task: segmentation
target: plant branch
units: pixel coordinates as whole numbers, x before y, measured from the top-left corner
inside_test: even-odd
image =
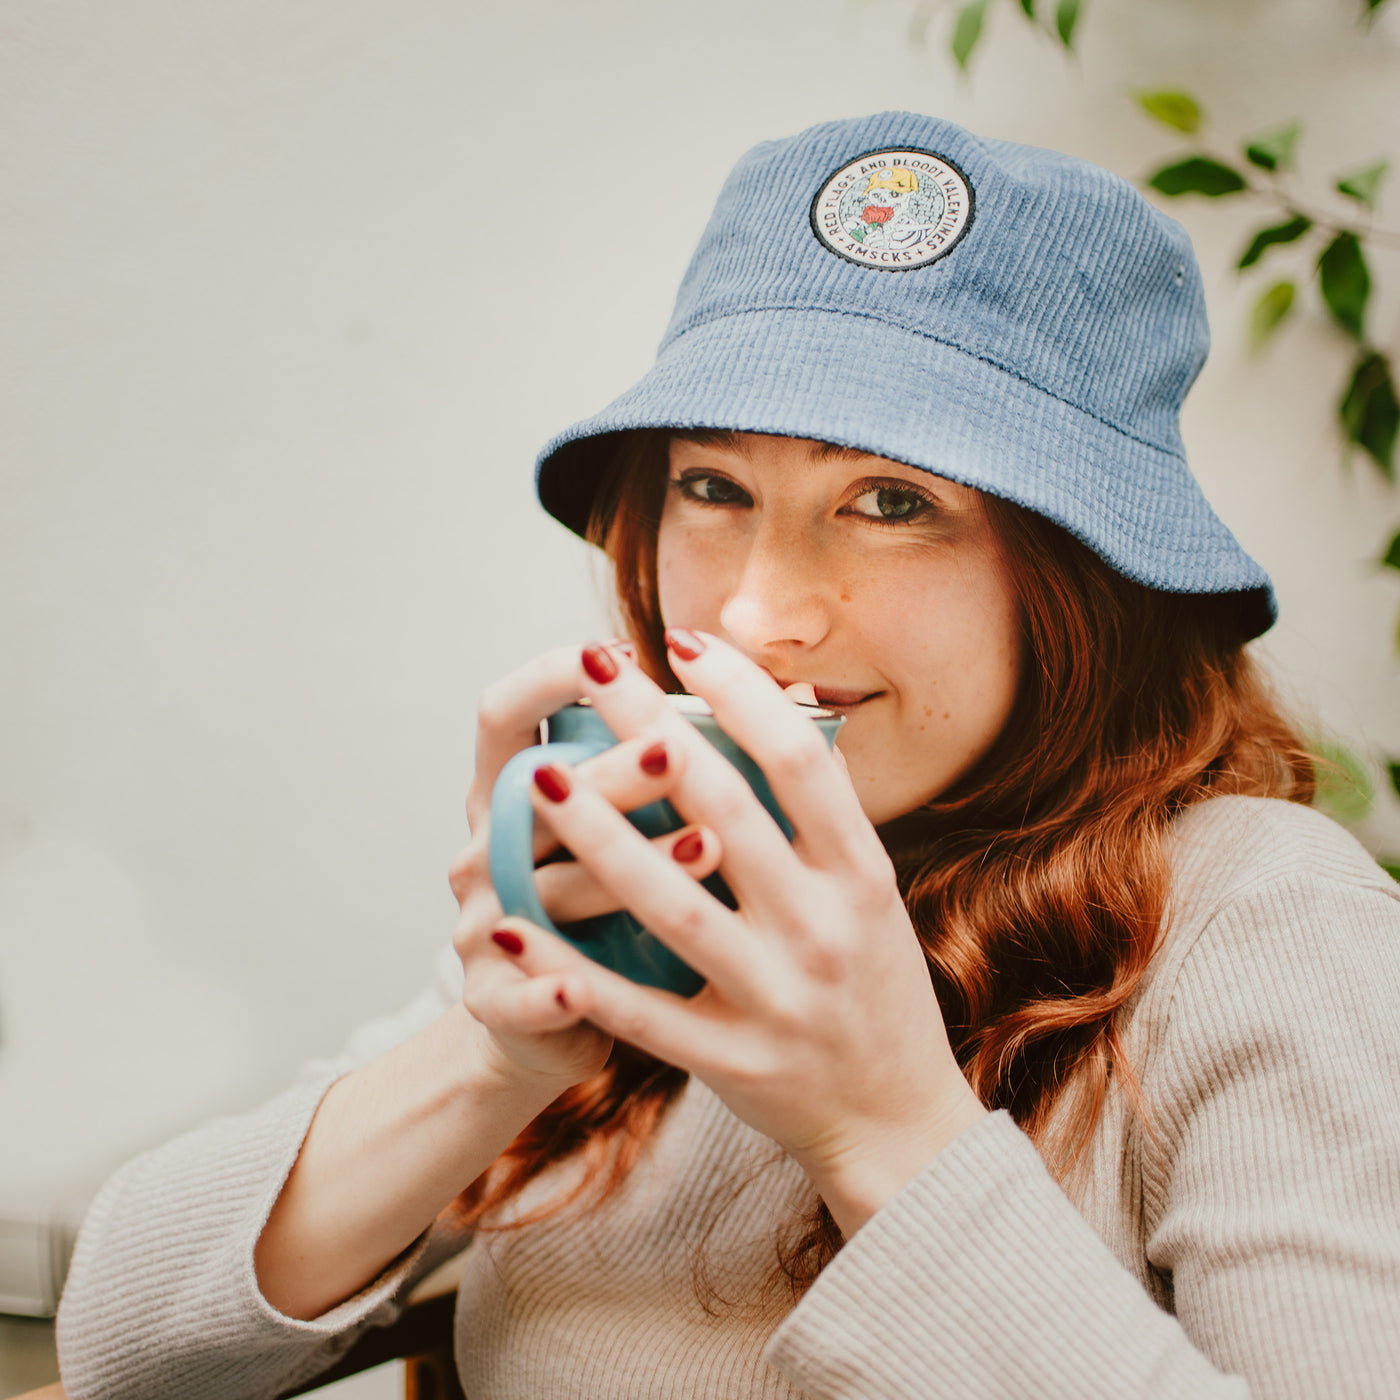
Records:
[[[1378,228],[1372,225],[1355,225],[1339,221],[1330,214],[1287,196],[1282,190],[1248,184],[1244,192],[1272,202],[1284,209],[1307,217],[1317,228],[1335,233],[1350,232],[1365,240],[1400,249],[1400,231]]]

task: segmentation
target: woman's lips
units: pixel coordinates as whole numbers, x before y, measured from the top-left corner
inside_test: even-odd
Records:
[[[774,675],[773,679],[780,685],[789,698],[804,703],[811,703],[829,709],[850,709],[878,696],[882,691],[868,692],[856,689],[827,687],[803,680],[787,679]]]
[[[864,692],[852,690],[833,690],[815,686],[816,703],[824,708],[848,710],[877,697],[881,692]]]

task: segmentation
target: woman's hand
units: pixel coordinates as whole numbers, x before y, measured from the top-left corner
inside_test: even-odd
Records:
[[[546,654],[484,691],[479,707],[475,773],[466,802],[473,839],[452,863],[450,879],[461,910],[453,941],[465,968],[464,1004],[482,1028],[482,1052],[503,1074],[554,1077],[562,1089],[599,1071],[607,1059],[613,1038],[604,1030],[580,1018],[561,1001],[562,977],[527,976],[515,955],[521,936],[505,922],[489,876],[489,810],[492,790],[502,768],[516,753],[537,743],[542,719],[600,685],[595,677],[615,675],[632,650],[630,642],[566,649]],[[684,761],[653,734],[639,733],[579,767],[595,796],[619,814],[665,797],[673,788]],[[566,861],[544,865],[535,875],[541,901],[556,924],[569,923],[621,907],[584,866]],[[659,856],[695,880],[712,873],[718,862],[718,843],[686,828],[652,842]],[[537,824],[535,859],[541,860],[559,848],[547,820]]]
[[[602,1068],[611,1046],[610,1032],[565,1011],[556,1000],[562,976],[528,976],[513,955],[489,877],[487,860],[489,799],[497,773],[511,755],[535,743],[540,720],[599,684],[591,676],[616,674],[619,659],[602,648],[571,649],[544,656],[489,691],[482,700],[477,769],[468,802],[474,838],[453,866],[452,883],[462,909],[455,939],[466,971],[463,1004],[329,1086],[255,1247],[256,1276],[267,1302],[291,1317],[313,1319],[362,1288],[420,1235],[464,1186],[480,1177],[528,1124],[566,1088]],[[671,765],[669,748],[639,734],[581,768],[610,815],[633,831],[618,812],[664,795],[682,768]],[[559,863],[544,868],[537,876],[545,905],[553,917],[570,920],[618,906],[582,866]],[[707,875],[717,862],[718,844],[683,831],[656,843],[657,858],[680,870],[671,851],[689,836],[694,874]],[[542,856],[558,844],[545,827],[537,844]]]
[[[719,868],[739,901],[737,912],[724,907],[628,824],[589,766],[554,770],[535,785],[535,809],[606,892],[708,979],[700,994],[689,1000],[634,984],[601,968],[561,940],[521,920],[506,921],[522,949],[509,957],[524,976],[516,994],[524,1001],[552,1000],[551,1030],[591,1023],[697,1075],[717,1092],[737,1115],[785,1147],[805,1169],[845,1233],[851,1233],[958,1133],[984,1115],[951,1052],[924,958],[883,848],[861,807],[840,759],[765,673],[723,642],[691,633],[671,653],[671,665],[688,688],[708,699],[722,727],[759,762],[796,834],[790,846],[737,771],[665,703],[658,688],[630,664],[603,684],[591,678],[585,691],[616,734],[663,739],[672,758],[668,798],[723,857]]]

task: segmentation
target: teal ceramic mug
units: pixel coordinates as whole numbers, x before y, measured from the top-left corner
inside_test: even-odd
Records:
[[[543,909],[534,882],[532,781],[537,768],[546,763],[578,764],[612,747],[618,741],[592,706],[581,702],[558,711],[548,721],[548,743],[519,752],[503,768],[494,786],[491,805],[490,872],[505,914],[521,917],[559,934],[595,961],[636,982],[691,996],[703,987],[703,978],[623,909],[557,928]],[[691,695],[673,695],[666,698],[743,774],[758,798],[790,841],[793,832],[757,763],[720,729],[705,701]],[[686,823],[668,801],[658,801],[628,813],[628,819],[645,837],[658,837],[679,829]],[[846,717],[814,706],[798,705],[819,728],[830,746]],[[731,909],[737,903],[717,872],[701,884]]]

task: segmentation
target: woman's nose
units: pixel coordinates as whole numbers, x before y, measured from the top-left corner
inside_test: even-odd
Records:
[[[734,587],[721,608],[720,620],[730,640],[752,655],[782,644],[816,645],[830,630],[831,618],[827,595],[830,584],[814,551],[791,537],[761,532],[754,538]]]

